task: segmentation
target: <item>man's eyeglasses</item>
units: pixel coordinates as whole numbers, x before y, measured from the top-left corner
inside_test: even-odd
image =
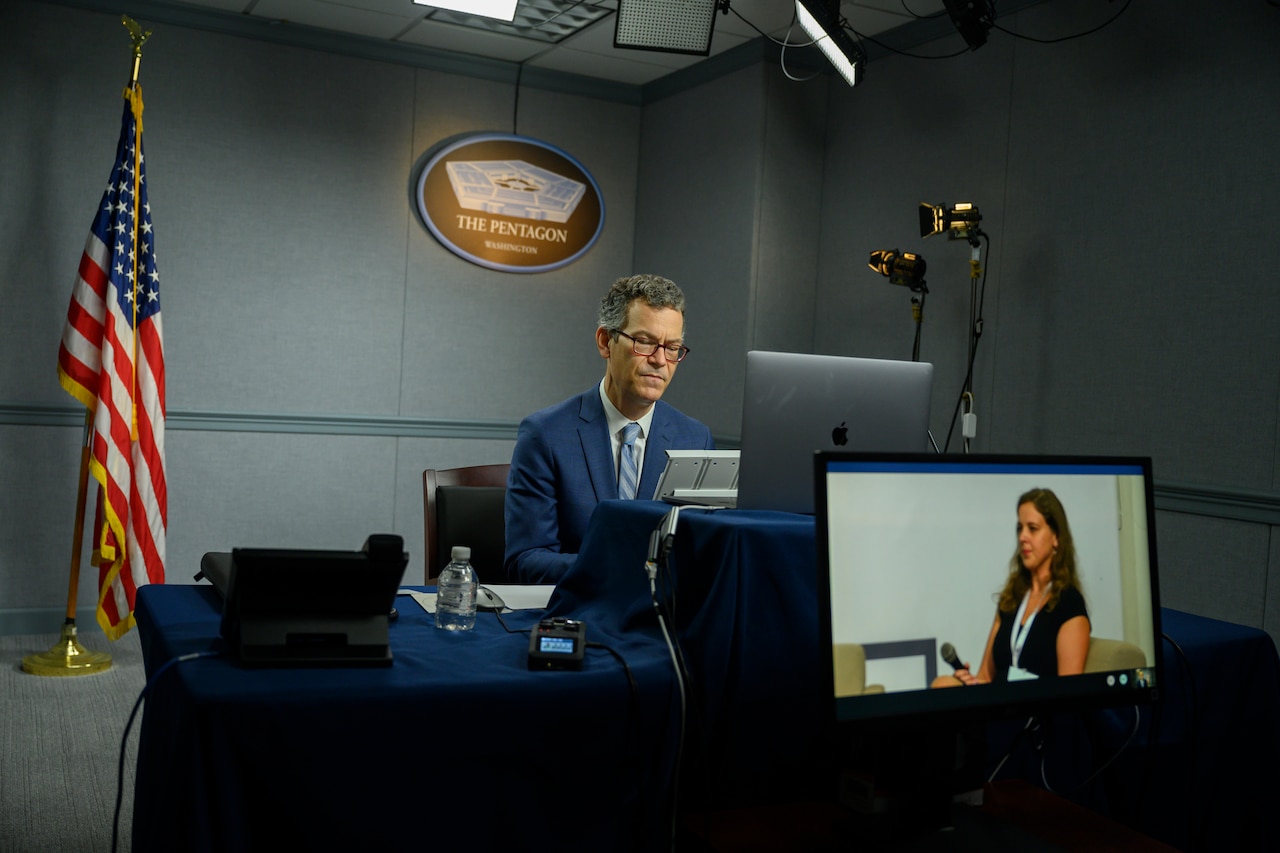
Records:
[[[634,354],[641,356],[653,356],[659,348],[663,349],[666,357],[670,361],[679,363],[689,354],[690,350],[687,346],[672,344],[663,345],[647,339],[638,339],[624,332],[614,329],[614,333],[631,341]]]

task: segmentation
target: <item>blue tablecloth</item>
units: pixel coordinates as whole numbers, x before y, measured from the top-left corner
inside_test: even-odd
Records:
[[[813,518],[789,513],[683,510],[659,596],[672,603],[672,628],[690,677],[684,731],[674,669],[657,620],[644,564],[652,531],[671,508],[659,502],[607,500],[598,506],[578,559],[553,593],[547,612],[585,620],[589,638],[619,650],[637,676],[640,698],[633,704],[623,671],[604,650],[591,650],[582,673],[529,673],[525,668],[527,636],[509,634],[484,613],[472,635],[446,635],[405,598],[390,633],[395,665],[385,670],[245,670],[223,658],[191,660],[162,675],[147,702],[139,751],[134,850],[254,848],[266,842],[263,827],[282,827],[296,847],[397,842],[423,847],[435,838],[487,848],[507,845],[625,850],[638,825],[641,847],[664,846],[673,769],[679,764],[679,799],[683,812],[831,797],[834,765],[820,663]],[[1234,849],[1268,838],[1266,816],[1280,789],[1269,769],[1280,757],[1280,657],[1266,632],[1165,609],[1164,702],[1143,710],[1138,733],[1101,774],[1089,777],[1125,743],[1135,719],[1128,708],[1048,720],[1038,742],[1024,737],[1000,773],[1030,780],[1177,847],[1196,849],[1212,840]],[[217,647],[217,599],[208,587],[145,587],[139,595],[138,624],[150,672],[174,656]],[[1012,739],[996,725],[987,737],[993,767]],[[442,825],[436,818],[458,800],[464,818]],[[507,623],[527,628],[538,616],[521,613]]]
[[[808,798],[833,794],[830,733],[824,723],[827,706],[819,651],[813,518],[782,512],[738,511],[712,514],[684,512],[672,557],[677,621],[683,649],[700,690],[690,757],[688,787],[704,795],[686,799],[687,807],[703,811],[726,800],[749,803]]]
[[[819,666],[813,517],[788,512],[682,509],[669,562],[670,573],[658,593],[673,603],[672,623],[691,678],[686,749],[682,764],[681,800],[684,808],[700,810],[722,804],[810,798],[831,793],[831,745],[821,722],[824,708]],[[658,631],[645,565],[650,534],[672,507],[653,501],[605,501],[598,506],[576,563],[561,581],[549,605],[553,612],[584,617],[595,630],[617,637]]]
[[[1162,612],[1166,687],[1161,705],[1145,710],[1137,736],[1104,777],[1110,815],[1184,850],[1263,850],[1274,845],[1274,807],[1280,800],[1280,777],[1269,771],[1280,762],[1280,662],[1272,637],[1260,630],[1165,608]],[[1095,738],[1095,753],[1105,761],[1132,719],[1115,710],[1108,737]]]
[[[541,849],[663,849],[670,832],[670,798],[679,705],[665,647],[642,635],[602,639],[626,660],[640,690],[634,700],[624,670],[606,650],[589,648],[581,672],[530,672],[527,668],[528,634],[507,634],[493,614],[480,614],[475,631],[457,635],[435,629],[430,616],[408,597],[397,599],[400,616],[390,627],[393,666],[369,669],[246,669],[225,656],[187,660],[165,670],[150,686],[141,726],[133,826],[133,851],[297,849],[490,849],[526,846],[534,838]],[[219,650],[219,598],[208,586],[149,586],[140,590],[136,615],[149,676],[178,655]],[[527,628],[542,614],[526,612],[504,616],[508,626]]]
[[[692,677],[689,736],[682,776],[682,806],[697,809],[830,797],[835,747],[826,728],[817,621],[815,531],[813,517],[774,512],[685,509],[680,518],[671,559],[677,636]],[[1017,741],[998,778],[1022,777],[1182,849],[1205,849],[1211,841],[1228,849],[1246,848],[1270,838],[1268,811],[1280,797],[1280,778],[1267,769],[1280,761],[1280,657],[1270,636],[1263,631],[1165,608],[1161,613],[1165,660],[1163,702],[1140,709],[1136,735],[1132,708],[1073,713],[1047,718],[1034,737],[1015,738],[1025,721],[993,724],[985,735],[989,773]],[[671,507],[660,503],[607,501],[599,505],[578,561],[550,602],[559,613],[585,615],[596,628],[617,637],[657,630],[643,564],[651,533]]]

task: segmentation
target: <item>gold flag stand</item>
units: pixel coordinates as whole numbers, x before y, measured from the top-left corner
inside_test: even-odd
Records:
[[[44,676],[68,676],[94,674],[105,671],[110,668],[112,660],[108,653],[91,651],[79,643],[73,618],[63,626],[59,642],[46,652],[29,655],[23,658],[23,670],[30,674]]]
[[[76,612],[87,491],[93,420],[93,411],[86,411],[85,432],[82,448],[66,618],[59,641],[46,652],[24,656],[22,667],[28,673],[41,676],[69,676],[99,673],[110,668],[112,660],[110,654],[87,650],[77,639]],[[130,32],[133,56],[129,90],[136,89],[143,43],[152,35],[150,31],[143,32],[137,23],[127,16],[122,16],[122,22]]]
[[[88,651],[77,640],[76,609],[87,492],[90,451],[92,436],[92,412],[86,411],[80,469],[66,618],[58,643],[46,652],[26,656],[23,660],[23,670],[31,674],[49,676],[83,675],[101,672],[110,668],[111,658],[108,653]]]

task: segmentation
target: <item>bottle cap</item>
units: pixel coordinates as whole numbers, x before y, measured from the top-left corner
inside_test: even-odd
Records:
[[[467,546],[453,546],[451,552],[451,559],[455,561],[469,561],[471,554],[471,549]]]

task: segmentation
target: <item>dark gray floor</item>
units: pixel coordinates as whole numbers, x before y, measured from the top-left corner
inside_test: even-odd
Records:
[[[111,655],[111,668],[98,674],[74,676],[34,676],[21,669],[24,656],[48,651],[59,642],[58,625],[49,634],[0,636],[0,850],[4,853],[53,853],[59,851],[106,853],[112,849],[112,825],[115,812],[121,741],[128,716],[146,680],[136,628],[114,644],[95,628],[83,628],[78,639],[86,649]],[[125,769],[118,850],[128,852],[140,711],[131,731],[125,751]]]

